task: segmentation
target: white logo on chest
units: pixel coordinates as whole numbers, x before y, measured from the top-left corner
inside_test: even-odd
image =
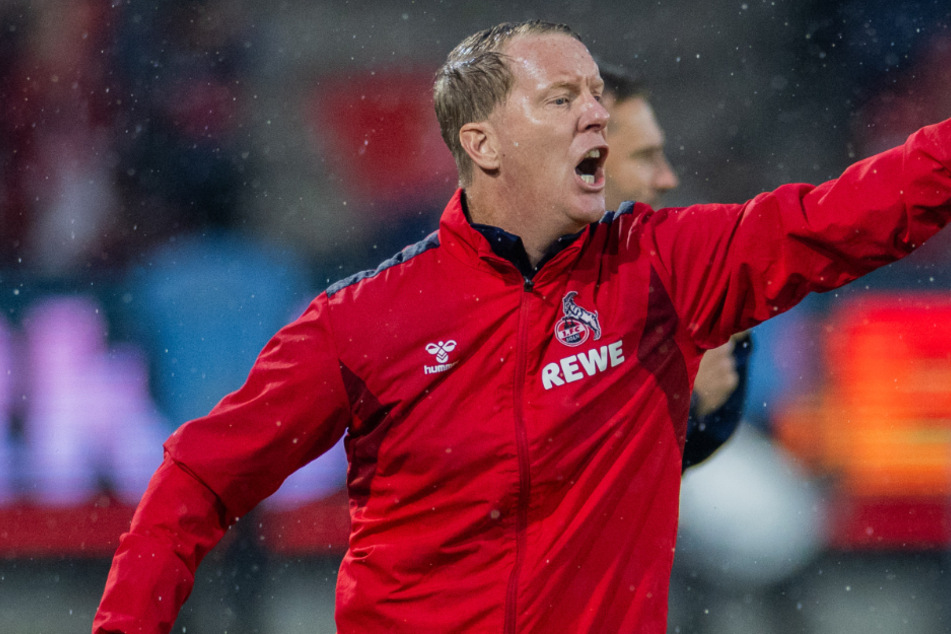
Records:
[[[544,389],[547,390],[583,379],[617,366],[624,362],[625,358],[621,340],[580,353],[563,358],[559,361],[547,364],[542,370],[542,381]]]
[[[449,353],[456,349],[457,343],[454,339],[448,341],[428,344],[425,349],[429,354],[434,355],[438,365],[432,366],[424,365],[424,374],[433,374],[447,371],[457,364],[459,361],[449,363]]]

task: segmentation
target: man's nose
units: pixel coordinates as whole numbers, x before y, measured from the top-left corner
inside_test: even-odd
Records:
[[[679,186],[679,179],[665,156],[663,156],[655,174],[655,188],[661,191],[669,191],[674,189]]]
[[[602,130],[606,127],[610,114],[600,101],[591,94],[587,94],[582,103],[582,114],[579,120],[579,127],[583,130],[587,130],[592,128]]]

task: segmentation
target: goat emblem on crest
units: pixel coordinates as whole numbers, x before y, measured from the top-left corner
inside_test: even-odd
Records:
[[[590,311],[578,305],[575,301],[577,291],[568,291],[562,301],[562,305],[564,316],[556,322],[554,330],[557,339],[566,346],[574,347],[583,344],[593,332],[593,341],[601,338],[602,332],[597,311]]]

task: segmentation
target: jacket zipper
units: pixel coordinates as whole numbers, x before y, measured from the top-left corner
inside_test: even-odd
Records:
[[[527,349],[529,325],[528,312],[528,300],[534,288],[532,280],[524,278],[522,294],[520,300],[518,328],[518,337],[516,343],[516,362],[515,381],[513,393],[513,405],[515,432],[519,473],[519,486],[516,513],[516,528],[515,561],[508,583],[505,614],[504,634],[513,634],[517,633],[518,593],[520,571],[525,554],[525,546],[528,517],[530,485],[531,487],[528,436],[524,418],[524,387],[527,370]]]

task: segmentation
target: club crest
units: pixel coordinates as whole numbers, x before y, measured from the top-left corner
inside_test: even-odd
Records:
[[[597,311],[592,312],[575,303],[576,291],[569,291],[564,297],[562,303],[564,316],[556,322],[554,332],[558,341],[567,346],[574,347],[582,344],[593,334],[593,340],[600,339],[602,333]]]

